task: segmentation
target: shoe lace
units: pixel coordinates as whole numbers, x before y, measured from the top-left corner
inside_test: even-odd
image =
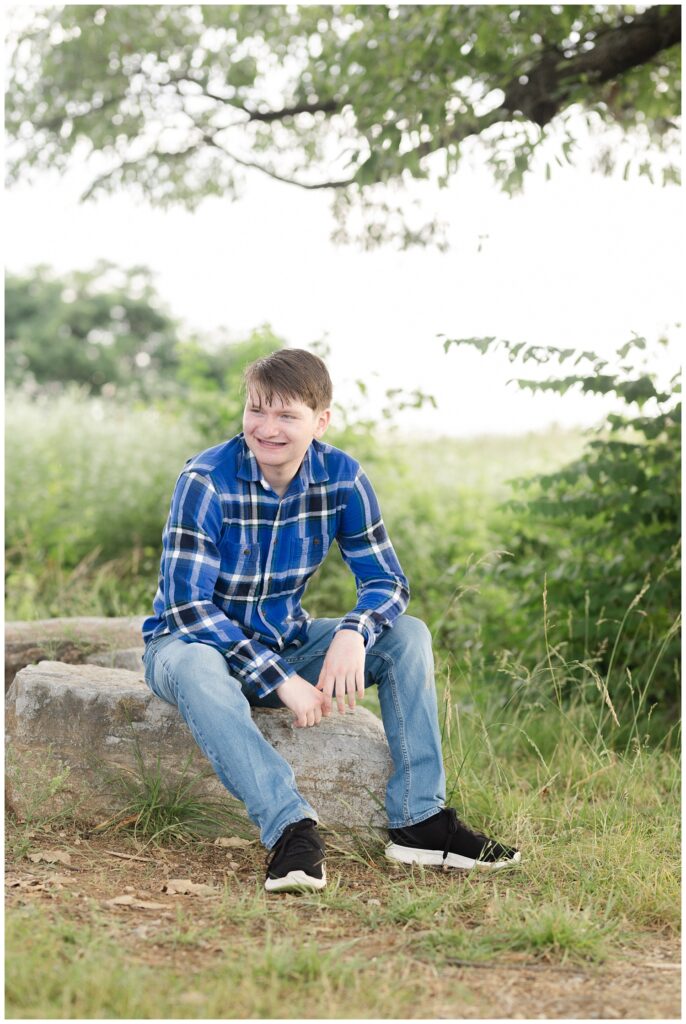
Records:
[[[317,853],[322,850],[311,825],[303,826],[301,822],[296,822],[286,828],[272,850],[265,866],[268,872],[275,859],[279,856],[288,848],[289,853],[307,853],[314,849]]]
[[[446,861],[452,838],[459,830],[461,830],[476,838],[481,839],[487,838],[480,833],[472,829],[459,819],[454,808],[442,808],[447,820],[447,834],[442,858],[444,862]]]
[[[443,854],[443,861],[446,861],[452,838],[458,831],[458,820],[455,808],[445,808],[444,811],[447,823],[447,831],[445,844]]]

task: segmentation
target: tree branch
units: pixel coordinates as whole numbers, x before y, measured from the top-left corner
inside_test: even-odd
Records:
[[[83,202],[92,197],[93,193],[109,179],[119,172],[138,165],[152,156],[162,157],[166,159],[179,159],[200,148],[201,142],[190,145],[186,149],[176,152],[160,152],[155,146],[140,157],[135,159],[122,161],[115,167],[95,178],[88,187],[79,197],[79,201]]]
[[[473,121],[460,121],[452,130],[446,129],[438,139],[424,142],[415,147],[405,155],[415,154],[421,157],[429,155],[452,144],[457,144],[462,142],[472,135],[479,135],[494,123],[511,120],[511,113],[503,105]]]
[[[559,50],[552,48],[545,52],[536,66],[527,72],[527,83],[521,83],[516,78],[506,88],[502,107],[511,112],[518,110],[535,123],[542,127],[551,121],[558,112],[576,85],[586,76],[593,85],[599,85],[654,58],[660,52],[678,43],[681,38],[680,6],[674,5],[665,10],[655,7],[635,16],[633,22],[624,22],[599,36],[593,49],[583,51],[569,58],[561,58]]]
[[[294,116],[301,113],[314,113],[318,112],[331,113],[337,113],[342,109],[340,103],[333,99],[315,102],[317,103],[303,103],[288,107],[282,108],[281,110],[264,112],[252,111],[245,107],[242,109],[249,115],[250,121],[259,121],[264,123],[268,123],[288,117]]]
[[[333,99],[309,103],[302,103],[276,110],[262,112],[250,109],[244,104],[212,92],[196,79],[185,74],[171,77],[170,82],[187,81],[200,87],[203,96],[220,103],[229,105],[236,109],[240,110],[248,116],[248,120],[269,123],[287,118],[302,113],[337,113],[342,109],[341,105]]]
[[[204,131],[201,139],[181,151],[173,152],[160,152],[155,146],[140,157],[133,160],[123,160],[117,166],[98,176],[80,196],[80,201],[83,202],[92,197],[96,190],[115,175],[125,170],[136,166],[153,156],[166,159],[181,159],[204,146],[212,146],[235,163],[246,168],[257,170],[278,181],[308,190],[318,190],[328,188],[345,188],[355,183],[355,177],[337,181],[329,181],[309,184],[279,174],[256,162],[243,159],[230,152],[218,143],[212,134]]]
[[[291,184],[306,190],[319,190],[329,188],[344,188],[354,184],[356,179],[354,176],[343,180],[314,183],[306,183],[276,173],[258,162],[246,160],[231,153],[216,141],[213,135],[205,133],[203,138],[207,144],[215,147],[223,154],[241,166],[259,171],[273,179],[287,184]]]
[[[570,58],[562,58],[559,50],[553,47],[543,54],[535,67],[526,72],[528,82],[521,83],[515,78],[505,89],[505,98],[498,108],[473,123],[459,122],[452,131],[441,134],[440,140],[423,143],[411,151],[421,157],[452,144],[458,144],[471,135],[477,135],[497,121],[509,120],[516,109],[543,128],[560,110],[575,85],[581,81],[583,75],[587,75],[593,84],[601,84],[653,58],[660,52],[678,43],[681,37],[680,7],[674,6],[663,12],[652,7],[630,22],[611,28],[599,35],[593,49],[581,52]]]
[[[676,5],[663,12],[657,8],[650,8],[641,14],[634,16],[634,22],[624,23],[613,30],[604,34],[597,40],[594,48],[580,53],[564,62],[571,74],[577,77],[583,73],[596,76],[595,81],[602,83],[650,60],[660,52],[677,44],[681,39],[680,7]]]

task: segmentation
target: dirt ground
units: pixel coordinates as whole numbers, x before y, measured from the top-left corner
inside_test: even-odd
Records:
[[[241,924],[216,915],[216,898],[202,893],[171,893],[162,887],[169,879],[188,879],[197,884],[222,887],[227,877],[245,883],[245,892],[255,892],[255,877],[262,878],[265,852],[257,843],[229,848],[205,844],[194,845],[192,855],[182,849],[137,848],[132,838],[119,833],[86,837],[75,829],[31,836],[30,856],[64,854],[64,859],[9,858],[6,870],[6,907],[30,904],[56,908],[75,922],[92,923],[94,904],[113,920],[112,934],[121,935],[121,922],[125,922],[127,957],[140,964],[206,968],[240,935]],[[418,959],[415,966],[422,976],[431,1017],[442,1019],[510,1018],[515,1019],[680,1019],[680,948],[674,939],[648,935],[638,950],[627,950],[618,958],[600,965],[566,965],[535,961],[528,955],[507,954],[495,964],[466,965],[461,960],[438,965]],[[361,933],[358,924],[338,913],[335,929],[323,914],[309,921],[309,936],[324,946]],[[407,931],[391,928],[369,932],[355,950],[383,956],[407,946]],[[176,923],[179,909],[192,916],[199,939],[181,949],[155,939]],[[345,889],[367,900],[374,897],[374,875],[362,865],[345,859]],[[330,879],[336,872],[335,856],[328,858]],[[455,990],[470,994],[456,1004]],[[297,909],[298,895],[275,897],[292,900]],[[211,938],[205,942],[202,937],[204,923]]]

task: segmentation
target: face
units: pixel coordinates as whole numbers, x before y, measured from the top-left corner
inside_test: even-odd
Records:
[[[305,403],[291,399],[283,400],[275,395],[271,405],[266,405],[257,394],[251,393],[246,403],[243,418],[243,429],[246,443],[255,456],[261,468],[275,470],[280,476],[295,475],[313,438],[320,438],[327,428],[331,411],[315,412]]]

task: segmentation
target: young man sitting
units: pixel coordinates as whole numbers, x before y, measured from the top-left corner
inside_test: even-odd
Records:
[[[178,707],[197,743],[229,792],[242,801],[270,853],[264,887],[270,891],[322,889],[326,883],[324,844],[317,829],[317,813],[299,793],[292,768],[261,734],[251,717],[250,706],[289,707],[297,727],[313,727],[331,713],[334,700],[340,713],[363,698],[366,686],[377,684],[382,718],[394,766],[386,794],[390,841],[385,855],[394,861],[459,868],[496,868],[520,860],[519,852],[469,829],[445,803],[445,780],[438,720],[430,631],[422,621],[404,614],[409,598],[408,584],[389,539],[372,486],[356,459],[321,440],[329,424],[332,387],[324,362],[304,350],[284,349],[252,364],[245,372],[246,400],[242,433],[189,459],[177,480],[163,537],[159,582],[151,616],[143,623],[145,679],[154,694]],[[300,604],[307,581],[323,561],[334,540],[356,580],[357,604],[340,619],[312,619]]]

